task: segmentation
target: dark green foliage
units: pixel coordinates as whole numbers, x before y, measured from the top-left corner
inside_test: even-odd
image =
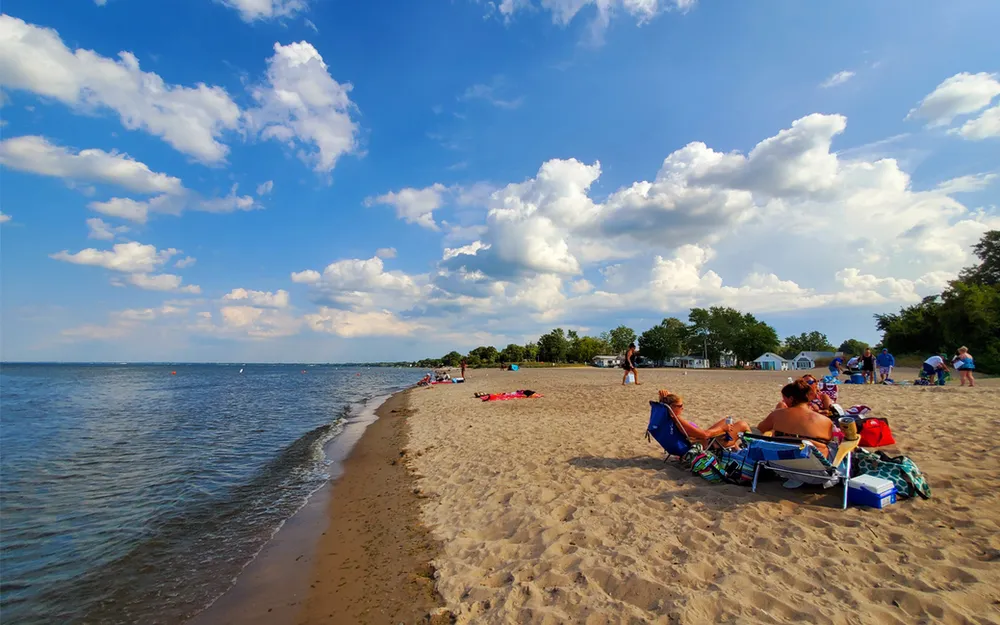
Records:
[[[817,331],[813,331],[808,333],[803,333],[798,336],[790,336],[785,339],[782,349],[782,356],[786,358],[791,358],[803,351],[836,351],[825,335]]]

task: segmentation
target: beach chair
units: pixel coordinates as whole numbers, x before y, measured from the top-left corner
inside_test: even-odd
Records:
[[[647,440],[651,437],[661,445],[666,452],[665,462],[672,456],[683,457],[691,448],[694,442],[687,432],[696,428],[690,424],[683,423],[666,404],[656,401],[650,401],[650,419],[646,434]],[[721,447],[720,437],[707,438],[703,446],[705,451],[710,451]]]
[[[754,463],[754,474],[751,491],[756,492],[760,469],[768,469],[785,479],[796,480],[810,484],[821,485],[827,488],[843,485],[842,509],[846,509],[848,501],[848,486],[850,478],[851,452],[858,446],[858,441],[844,441],[838,446],[835,458],[831,461],[820,452],[818,448],[807,443],[807,439],[783,438],[745,434],[747,461]]]

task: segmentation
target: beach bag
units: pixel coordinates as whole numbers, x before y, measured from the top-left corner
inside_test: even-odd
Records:
[[[865,447],[880,447],[896,444],[887,420],[888,419],[871,417],[860,419],[859,423],[860,441],[860,446]]]
[[[682,458],[682,462],[683,466],[687,467],[695,474],[713,483],[719,483],[727,479],[719,465],[718,460],[715,455],[705,451],[700,444],[695,444],[691,448]]]
[[[909,458],[905,456],[891,457],[884,452],[868,452],[862,449],[854,451],[854,469],[855,475],[871,475],[889,480],[896,486],[898,496],[910,498],[917,496],[927,500],[931,494],[931,489],[926,479],[915,463]]]

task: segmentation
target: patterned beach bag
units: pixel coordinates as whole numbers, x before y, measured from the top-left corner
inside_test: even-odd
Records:
[[[725,480],[725,475],[719,466],[718,460],[715,455],[704,450],[700,444],[695,444],[682,458],[682,465],[689,468],[691,472],[713,483],[719,483]]]
[[[884,452],[871,453],[859,448],[854,453],[854,475],[863,475],[868,474],[892,481],[897,490],[897,496],[911,498],[917,496],[927,500],[931,494],[931,489],[926,479],[915,463],[909,458],[905,456],[890,457]]]

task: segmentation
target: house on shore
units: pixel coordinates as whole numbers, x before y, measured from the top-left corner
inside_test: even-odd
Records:
[[[784,371],[790,369],[790,363],[779,355],[771,352],[766,352],[754,360],[755,368],[762,370],[779,370]]]
[[[710,363],[708,359],[697,356],[680,356],[669,359],[666,363],[666,366],[679,368],[702,369],[706,369],[710,368]]]
[[[736,357],[734,353],[730,351],[724,351],[720,354],[719,361],[719,368],[733,368],[738,366],[738,362]]]
[[[822,360],[831,360],[838,355],[838,352],[822,351],[803,351],[791,359],[792,367],[796,370],[809,370],[817,367],[817,361]]]
[[[617,356],[610,356],[598,355],[593,358],[592,363],[593,366],[601,368],[613,368],[621,366],[621,358]]]

